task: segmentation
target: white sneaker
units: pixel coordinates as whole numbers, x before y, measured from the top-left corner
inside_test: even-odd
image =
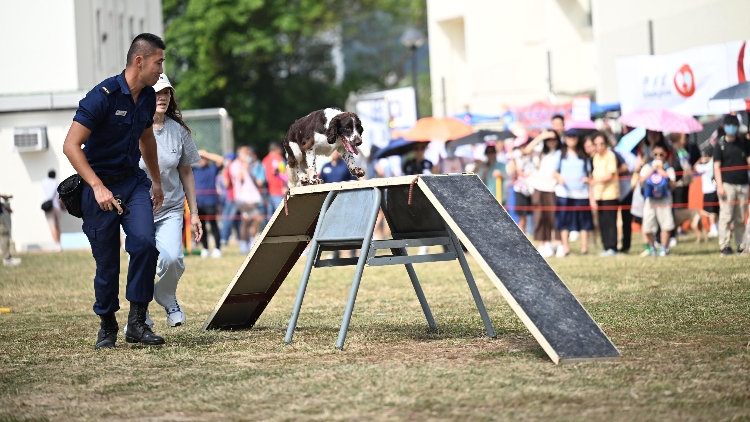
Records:
[[[717,229],[715,227],[711,227],[710,231],[708,233],[708,238],[717,238],[719,234]]]
[[[216,248],[214,248],[211,254],[211,258],[220,258],[222,257],[222,253],[220,249]]]
[[[200,256],[204,259],[209,257],[210,253],[208,249],[202,249],[201,252]]]
[[[538,250],[540,254],[543,258],[548,258],[552,257],[555,253],[555,252],[551,245],[547,244],[541,246]]]
[[[6,266],[15,266],[20,265],[22,261],[21,258],[14,257],[10,257],[12,258],[3,259],[3,265]]]
[[[62,252],[62,248],[60,244],[58,243],[57,243],[50,249],[50,253],[51,252],[55,253]]]
[[[562,246],[561,246],[557,248],[556,255],[557,258],[563,258],[567,256],[567,254]]]
[[[425,255],[429,253],[429,247],[427,246],[421,246],[418,251],[418,255]]]
[[[240,240],[239,243],[239,252],[241,255],[245,255],[249,253],[249,246],[247,241],[244,241]]]
[[[671,237],[668,243],[668,247],[671,248],[676,246],[677,244],[677,239],[673,237]]]
[[[150,311],[147,311],[146,315],[146,319],[145,323],[149,326],[149,328],[153,330],[154,322],[150,317]],[[127,334],[127,323],[126,323],[124,329],[123,327],[123,332],[126,336]]]
[[[167,322],[170,327],[176,327],[184,324],[186,320],[186,315],[181,309],[177,301],[175,300],[172,306],[164,308],[167,314]]]
[[[577,241],[580,237],[580,235],[579,231],[571,231],[569,234],[569,241],[572,242],[573,242]]]
[[[618,255],[616,251],[612,249],[607,249],[609,250],[604,251],[599,254],[600,257],[610,257]]]

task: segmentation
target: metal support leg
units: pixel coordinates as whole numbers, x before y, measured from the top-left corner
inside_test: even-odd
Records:
[[[474,280],[459,241],[453,232],[449,229],[448,229],[455,248],[457,256],[464,274],[477,307],[486,329],[487,333],[490,338],[496,338],[497,336],[477,287]]]
[[[354,275],[351,289],[336,345],[337,350],[343,349],[357,294],[364,268],[366,262],[372,239],[374,229],[381,201],[379,188],[372,189],[377,197],[374,202],[375,206],[368,222],[370,229],[363,240],[360,255]]]
[[[321,225],[324,215],[335,195],[335,192],[329,192],[322,207],[308,254],[300,285],[289,324],[286,332],[285,341],[287,344],[291,343],[292,339],[297,323],[302,304],[311,272],[312,267],[316,260],[318,249],[317,235]]]
[[[425,296],[422,289],[415,271],[412,264],[405,264],[406,269],[417,296],[430,328],[435,331],[438,331],[438,329]],[[391,250],[394,255],[407,256],[408,254],[406,248],[392,248]]]

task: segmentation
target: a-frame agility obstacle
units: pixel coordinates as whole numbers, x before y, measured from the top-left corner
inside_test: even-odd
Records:
[[[292,188],[285,208],[283,204],[277,209],[205,323],[202,329],[245,329],[253,326],[307,246],[312,242],[286,338],[287,342],[291,341],[312,267],[357,265],[337,345],[343,347],[364,265],[405,265],[430,327],[435,328],[435,323],[411,263],[458,259],[488,333],[493,338],[495,334],[461,249],[462,244],[474,258],[551,359],[557,364],[620,358],[619,352],[476,175],[438,175],[414,177],[410,176]],[[383,210],[393,236],[391,240],[372,241],[372,231],[379,208]],[[445,251],[432,255],[408,256],[406,246],[443,245]],[[322,260],[321,252],[341,249],[361,249],[360,257]],[[390,250],[392,255],[375,254],[380,250]]]

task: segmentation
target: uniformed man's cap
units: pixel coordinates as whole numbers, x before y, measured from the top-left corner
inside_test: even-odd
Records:
[[[173,88],[166,74],[162,73],[159,77],[158,81],[157,82],[153,87],[155,92],[159,93],[158,92],[165,88]]]

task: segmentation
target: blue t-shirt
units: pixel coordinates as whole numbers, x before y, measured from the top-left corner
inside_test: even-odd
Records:
[[[123,71],[120,75],[108,78],[91,90],[79,103],[79,107],[73,119],[90,130],[91,134],[84,144],[83,151],[92,169],[99,174],[118,174],[130,169],[137,169],[141,157],[139,141],[144,130],[152,126],[156,105],[155,92],[151,86],[144,87],[137,98],[137,104],[133,102]]]
[[[217,206],[219,199],[216,188],[216,178],[220,169],[212,163],[210,163],[204,167],[193,167],[193,172],[195,181],[197,206],[200,207]]]
[[[592,171],[588,160],[577,156],[573,153],[569,152],[566,157],[559,160],[557,166],[558,171],[565,181],[564,185],[557,184],[555,191],[556,196],[565,198],[576,199],[585,199],[589,197],[589,185],[581,180],[587,176]]]
[[[336,166],[333,166],[331,162],[328,163],[323,166],[320,177],[325,183],[331,183],[354,180],[358,180],[350,173],[346,164],[339,160]]]

